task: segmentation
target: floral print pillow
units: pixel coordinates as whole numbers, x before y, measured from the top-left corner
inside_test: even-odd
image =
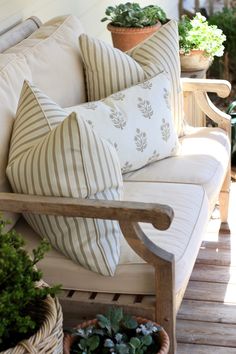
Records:
[[[133,171],[153,162],[176,154],[178,149],[178,138],[173,125],[170,101],[171,84],[165,73],[161,73],[153,78],[136,85],[113,94],[106,98],[99,101],[95,101],[72,107],[65,109],[69,112],[75,112],[92,127],[99,136],[109,141],[116,149],[119,157],[122,170],[122,173]]]

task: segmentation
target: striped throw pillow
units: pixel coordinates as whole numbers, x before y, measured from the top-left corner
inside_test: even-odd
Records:
[[[172,85],[171,92],[172,101],[171,105],[175,127],[179,137],[183,134],[183,111],[182,94],[180,80],[180,70],[179,49],[178,30],[177,23],[173,19],[159,29],[155,34],[125,54],[119,50],[100,40],[92,38],[85,34],[80,34],[79,41],[83,61],[85,67],[87,90],[88,100],[92,101],[105,98],[111,94],[138,83],[151,78],[164,70],[168,75]]]
[[[73,113],[69,115],[35,87],[25,82],[22,90],[12,135],[7,174],[12,187],[15,192],[35,195],[56,196],[79,198],[119,200],[122,192],[122,179],[119,162],[116,151],[111,144],[98,137],[88,124]],[[24,216],[33,229],[43,237],[47,237],[53,246],[74,261],[93,271],[106,275],[113,275],[119,260],[120,248],[119,242],[120,230],[118,223],[114,221],[83,218],[36,215],[31,214]]]

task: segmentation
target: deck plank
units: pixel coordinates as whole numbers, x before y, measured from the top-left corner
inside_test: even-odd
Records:
[[[235,266],[236,260],[231,259],[231,250],[226,249],[222,249],[217,247],[215,248],[202,248],[200,249],[196,263],[211,264],[213,264],[223,266],[228,266],[233,265],[232,262],[233,260]]]
[[[192,274],[190,279],[194,281],[204,281],[208,282],[225,283],[236,283],[236,267],[222,266],[203,264],[195,264]]]
[[[177,320],[177,341],[185,343],[193,343],[207,345],[212,345],[224,347],[232,347],[236,348],[236,324],[231,324],[213,323],[209,324],[208,322],[197,321],[193,321]],[[225,349],[225,353],[227,353],[227,349]]]
[[[212,346],[204,345],[188,344],[180,343],[177,348],[177,354],[235,354],[235,348]]]
[[[220,234],[219,231],[220,220],[217,215],[217,210],[213,213],[213,217],[210,221],[194,268],[181,306],[177,318],[177,342],[178,340],[177,354],[236,354],[236,348],[236,255],[236,225],[235,218],[236,196],[236,182],[231,185],[231,194],[229,220],[231,234]]]
[[[213,283],[213,282],[190,281],[185,294],[184,298],[187,299],[203,301],[210,301],[234,303],[236,306],[236,284]]]
[[[236,324],[236,306],[233,304],[227,304],[215,302],[200,301],[190,300],[183,300],[181,307],[178,313],[178,319],[180,319],[210,322],[230,324]]]

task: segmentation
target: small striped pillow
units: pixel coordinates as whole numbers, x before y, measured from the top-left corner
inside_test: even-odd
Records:
[[[91,101],[102,99],[114,93],[151,78],[161,72],[165,71],[169,77],[172,86],[171,91],[172,100],[171,105],[176,131],[179,137],[183,134],[183,111],[182,94],[180,82],[180,68],[179,49],[178,30],[177,24],[173,19],[159,29],[155,34],[125,54],[119,50],[100,40],[92,38],[85,34],[80,34],[79,41],[83,61],[85,68],[88,100]]]
[[[20,193],[38,195],[81,198],[119,200],[122,192],[122,179],[119,161],[115,150],[110,143],[98,137],[88,124],[81,119],[74,113],[69,115],[46,96],[33,86],[25,82],[21,94],[12,135],[7,175],[14,191]],[[42,236],[47,237],[53,246],[74,261],[93,271],[106,275],[113,275],[119,260],[120,248],[119,242],[120,228],[116,221],[67,217],[62,217],[30,214],[24,216],[33,229]]]

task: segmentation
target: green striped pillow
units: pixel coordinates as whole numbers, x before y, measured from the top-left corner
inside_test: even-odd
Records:
[[[161,72],[165,71],[169,77],[172,86],[171,93],[172,100],[171,104],[173,117],[178,136],[183,135],[183,111],[182,94],[180,82],[180,70],[179,49],[178,30],[177,23],[173,19],[159,29],[154,35],[125,54],[119,50],[100,40],[92,38],[85,34],[80,34],[79,41],[83,61],[85,68],[88,100],[91,101],[102,99],[114,93],[153,77]]]
[[[116,151],[111,144],[98,137],[88,124],[81,119],[80,120],[74,112],[69,115],[35,87],[25,81],[21,94],[12,135],[7,171],[7,175],[14,192],[37,195],[70,197],[77,198],[104,199],[114,200],[120,199],[122,188],[122,179],[119,162]],[[106,275],[113,275],[119,260],[120,248],[119,242],[120,230],[118,223],[114,221],[93,219],[61,217],[29,214],[24,216],[33,229],[42,236],[47,237],[53,246],[74,261],[93,271]]]

